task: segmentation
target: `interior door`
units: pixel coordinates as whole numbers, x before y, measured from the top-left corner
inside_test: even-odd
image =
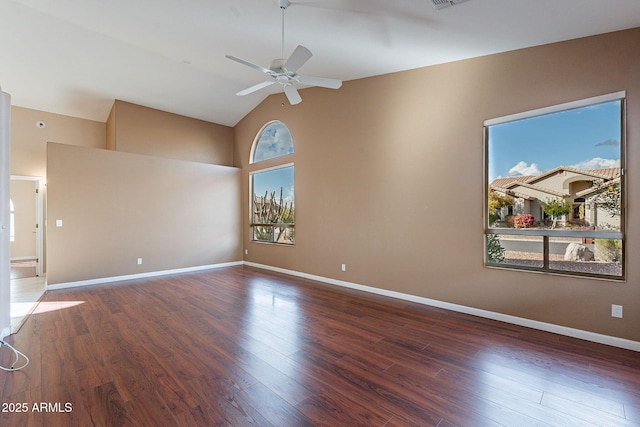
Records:
[[[10,235],[11,279],[18,279],[38,276],[40,272],[40,257],[38,245],[38,233],[40,225],[38,219],[38,181],[33,179],[22,179],[12,177],[10,187],[11,210],[10,215],[11,231]]]

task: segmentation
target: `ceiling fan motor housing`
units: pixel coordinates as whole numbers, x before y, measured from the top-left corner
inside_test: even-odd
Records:
[[[284,66],[287,60],[285,59],[275,59],[270,63],[269,68],[270,70],[275,72],[280,73],[284,72]]]

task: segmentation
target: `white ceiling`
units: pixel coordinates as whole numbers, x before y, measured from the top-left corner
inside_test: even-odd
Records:
[[[281,12],[275,0],[0,0],[0,86],[11,95],[14,105],[105,122],[114,98],[216,123],[233,126],[269,94],[282,89],[277,85],[244,97],[238,97],[234,93],[269,78],[260,72],[224,58],[229,54],[266,67],[272,59],[281,57]],[[301,74],[349,80],[640,26],[640,0],[472,0],[438,11],[433,8],[430,0],[295,0],[285,13],[285,57],[289,56],[297,44],[305,45],[315,55],[299,70]]]

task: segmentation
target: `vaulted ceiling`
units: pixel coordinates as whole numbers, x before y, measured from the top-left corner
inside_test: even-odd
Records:
[[[281,57],[281,11],[276,0],[0,0],[0,86],[11,94],[14,105],[105,122],[114,98],[191,117],[232,126],[270,94],[283,89],[277,84],[240,98],[234,93],[270,78],[260,72],[225,58],[226,53],[268,68],[272,59]],[[285,37],[284,56],[288,57],[297,45],[305,45],[314,55],[300,70],[301,74],[329,77],[345,81],[640,26],[640,0],[470,0],[437,11],[430,0],[293,0],[285,12]]]

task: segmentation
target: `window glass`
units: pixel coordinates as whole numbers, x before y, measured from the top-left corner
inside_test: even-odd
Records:
[[[294,153],[294,148],[292,136],[287,126],[283,123],[275,120],[264,127],[259,137],[255,143],[251,163],[259,162],[283,156]]]
[[[517,236],[493,234],[488,234],[487,239],[488,262],[500,263],[517,266],[543,268],[543,238],[539,236]]]
[[[252,234],[254,241],[288,244],[293,244],[295,240],[294,226],[295,222],[294,175],[294,165],[263,171],[259,171],[252,174],[252,208],[251,212]]]

